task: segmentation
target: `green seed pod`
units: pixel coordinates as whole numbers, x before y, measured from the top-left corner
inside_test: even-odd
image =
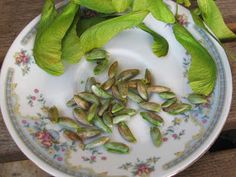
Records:
[[[150,86],[147,88],[147,92],[150,93],[158,93],[167,92],[171,90],[167,87],[156,85],[154,86]]]
[[[71,98],[71,99],[67,101],[66,105],[68,106],[66,107],[75,107],[77,105],[75,101],[74,102],[74,98]]]
[[[87,92],[81,92],[77,94],[79,95],[77,96],[79,96],[86,101],[90,103],[94,103],[98,105],[100,104],[100,102],[97,96],[91,93]]]
[[[135,79],[133,80],[129,80],[128,83],[128,87],[131,88],[136,89],[137,88],[137,84],[140,80],[141,82],[141,79]]]
[[[108,90],[112,87],[116,80],[114,76],[113,78],[110,78],[101,85],[101,88],[104,90]]]
[[[188,96],[188,101],[193,104],[202,104],[207,103],[207,97],[203,95],[199,94],[197,94],[193,93]]]
[[[129,152],[129,147],[126,145],[122,143],[118,142],[109,142],[104,145],[104,146],[108,152],[116,153],[121,154],[128,154]]]
[[[157,147],[159,147],[162,143],[162,135],[159,129],[160,128],[155,127],[151,127],[150,129],[150,133],[153,144]]]
[[[141,112],[140,114],[142,117],[144,119],[153,125],[158,126],[160,126],[164,121],[160,116],[154,113],[150,112]]]
[[[104,137],[106,136],[102,137],[101,137],[87,144],[86,144],[84,148],[87,149],[92,149],[103,145],[109,141],[109,137]]]
[[[85,110],[87,110],[89,107],[89,103],[88,102],[84,100],[80,97],[78,95],[74,95],[74,100],[78,106]]]
[[[97,136],[101,134],[101,131],[97,129],[91,128],[79,128],[81,129],[77,129],[77,134],[83,142],[85,139],[91,138]]]
[[[128,98],[137,103],[143,102],[143,99],[133,91],[129,90],[128,93]]]
[[[59,116],[59,112],[56,106],[52,106],[54,107],[49,108],[48,113],[48,115],[50,119],[53,123],[57,123],[58,121]]]
[[[117,80],[120,82],[121,81],[126,81],[133,78],[139,74],[139,70],[137,69],[130,69],[126,70],[122,72],[117,76]]]
[[[96,116],[95,116],[93,120],[93,124],[98,128],[107,133],[112,133],[112,130],[106,125],[104,123],[101,119],[100,117]]]
[[[139,81],[138,83],[137,81],[137,90],[139,94],[144,100],[148,100],[148,97],[147,88],[143,81]]]
[[[88,113],[87,119],[90,123],[92,121],[95,116],[97,112],[98,105],[94,103],[95,104],[91,104],[93,105],[89,108]]]
[[[84,112],[85,111],[80,108],[74,108],[73,113],[74,116],[76,120],[80,123],[84,125],[90,126],[93,125],[89,123],[87,119],[87,114]]]
[[[121,82],[117,85],[118,87],[118,89],[120,94],[122,98],[127,98],[128,94],[128,83],[126,82]]]
[[[130,120],[130,116],[126,114],[127,115],[120,115],[113,117],[113,123],[116,124],[120,123],[121,122]]]
[[[65,129],[64,131],[63,129],[63,135],[67,138],[73,141],[80,141],[80,139],[78,135],[76,135],[78,134],[70,130]]]
[[[119,132],[123,138],[127,141],[132,143],[136,143],[136,139],[132,133],[128,126],[125,122],[121,122],[118,124],[118,128]]]
[[[112,64],[109,68],[108,73],[108,77],[111,78],[115,77],[117,75],[118,69],[118,62],[116,61],[113,63]]]
[[[107,56],[107,52],[105,50],[101,49],[94,49],[92,50],[85,55],[87,61],[90,62],[95,62],[99,60],[100,62],[100,60],[104,60]]]
[[[137,111],[134,109],[128,108],[126,108],[114,114],[114,116],[125,115],[133,116],[137,114]]]
[[[111,100],[109,99],[104,100],[101,104],[102,104],[102,105],[99,110],[98,112],[98,116],[100,116],[101,117],[108,108],[110,104]]]
[[[91,90],[92,85],[96,85],[97,83],[94,77],[89,77],[86,82],[85,87],[85,91],[88,92],[92,92],[92,88]]]
[[[112,95],[111,95],[107,92],[98,86],[97,85],[93,85],[92,88],[93,93],[97,96],[101,98],[107,99],[112,98]]]
[[[143,102],[139,103],[139,106],[144,109],[149,111],[160,112],[161,111],[161,107],[160,104],[152,102]]]
[[[169,92],[163,92],[159,93],[159,96],[163,99],[171,99],[176,97],[176,96],[173,92],[167,91]]]
[[[112,88],[112,95],[117,99],[121,101],[124,100],[121,96],[121,95],[117,87],[118,86],[113,85]]]
[[[162,103],[161,107],[164,108],[166,108],[177,102],[177,99],[175,98],[170,99],[167,100],[163,103]]]
[[[109,64],[109,60],[107,59],[105,59],[103,60],[97,64],[97,65],[94,69],[93,71],[95,75],[98,75],[104,72],[107,68]]]
[[[111,130],[113,126],[113,121],[112,117],[111,117],[109,112],[105,112],[103,115],[103,118],[102,116],[104,124],[108,126]]]
[[[188,104],[184,103],[175,103],[168,107],[163,109],[164,111],[172,115],[176,115],[184,113],[190,111],[192,108],[192,106]]]
[[[120,103],[115,103],[112,107],[112,111],[111,111],[113,114],[120,111],[126,107],[122,104]]]
[[[150,85],[152,84],[152,76],[151,72],[147,69],[145,71],[145,79],[144,80],[145,84]]]
[[[76,129],[80,128],[80,127],[76,121],[70,118],[66,117],[59,117],[58,120],[58,124],[64,127]]]

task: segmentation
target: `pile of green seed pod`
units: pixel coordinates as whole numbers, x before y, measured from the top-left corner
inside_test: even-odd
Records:
[[[109,66],[108,75],[108,79],[103,83],[97,82],[94,77],[88,78],[85,85],[85,90],[76,94],[67,102],[67,106],[73,108],[73,113],[75,120],[65,117],[60,117],[56,107],[51,107],[49,110],[49,116],[52,122],[60,124],[67,128],[64,131],[64,135],[71,140],[76,141],[80,141],[82,149],[92,149],[103,145],[110,152],[124,154],[129,152],[129,147],[123,143],[110,141],[109,134],[111,134],[113,127],[117,127],[120,134],[127,142],[136,143],[136,139],[127,124],[132,116],[136,115],[137,111],[134,109],[127,107],[128,99],[138,104],[140,108],[147,111],[141,111],[140,114],[144,120],[150,124],[150,135],[154,145],[158,147],[162,144],[162,135],[160,129],[157,127],[161,126],[164,121],[158,113],[162,110],[172,115],[182,114],[192,109],[192,105],[185,103],[181,103],[173,92],[169,88],[162,86],[153,84],[151,72],[147,68],[143,79],[133,79],[141,72],[137,69],[129,69],[118,73],[118,62],[116,61]],[[203,95],[191,94],[188,98],[191,103],[196,104],[206,103],[206,99]],[[152,94],[157,94],[165,101],[161,104],[148,101]]]

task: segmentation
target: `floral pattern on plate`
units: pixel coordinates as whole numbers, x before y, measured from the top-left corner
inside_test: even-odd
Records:
[[[161,158],[159,157],[152,157],[143,161],[139,159],[134,163],[130,162],[128,162],[119,167],[121,169],[129,171],[132,175],[133,176],[145,177],[149,177],[152,172],[155,171],[155,165],[158,161]]]
[[[15,53],[13,57],[14,57],[15,61],[15,64],[21,69],[23,77],[24,76],[26,75],[29,74],[30,70],[30,65],[34,62],[33,59],[32,55],[26,50],[22,49],[20,51]]]

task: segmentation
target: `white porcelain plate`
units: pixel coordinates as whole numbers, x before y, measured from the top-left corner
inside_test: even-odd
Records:
[[[221,46],[211,37],[195,25],[188,10],[180,6],[179,10],[180,14],[179,20],[208,50],[213,57],[217,65],[217,82],[214,92],[209,98],[207,104],[195,106],[191,112],[178,116],[171,116],[163,112],[160,114],[166,122],[161,128],[163,135],[163,145],[159,148],[154,147],[149,136],[149,125],[138,114],[128,123],[137,139],[137,144],[128,144],[132,151],[127,155],[120,155],[109,153],[102,148],[91,151],[82,151],[76,142],[70,141],[63,137],[61,127],[50,123],[44,109],[55,104],[64,116],[72,116],[72,110],[66,106],[66,102],[76,91],[83,90],[86,79],[93,74],[92,70],[94,66],[83,59],[77,65],[67,65],[65,74],[59,77],[55,77],[47,74],[36,65],[32,53],[36,25],[41,17],[35,18],[18,36],[7,53],[1,72],[1,108],[5,123],[14,140],[25,155],[41,168],[51,174],[58,177],[71,176],[108,176],[113,177],[117,176],[164,177],[176,174],[191,164],[207,150],[219,134],[225,122],[230,107],[232,92],[232,83],[230,67],[225,53]],[[152,39],[148,34],[138,29],[132,29],[124,31],[110,41],[104,48],[111,54],[111,61],[118,60],[120,69],[137,68],[143,72],[147,68],[152,72],[155,78],[155,84],[163,85],[172,89],[182,101],[191,91],[188,85],[187,72],[191,59],[184,49],[176,40],[172,31],[172,26],[157,21],[149,14],[144,21],[150,28],[159,33],[168,40],[170,47],[168,55],[160,59],[153,54],[151,49]],[[111,139],[126,143],[119,134],[115,127]],[[173,12],[175,11],[175,3],[168,0],[168,4]],[[99,81],[105,80],[107,76],[104,74],[95,78]],[[161,103],[160,98],[154,96],[150,99]],[[139,108],[131,103],[131,107]]]

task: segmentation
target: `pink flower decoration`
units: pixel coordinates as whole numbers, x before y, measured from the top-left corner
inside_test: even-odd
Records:
[[[24,57],[25,55],[24,51],[22,49],[21,52],[19,54],[20,57]]]
[[[36,133],[35,136],[36,137],[39,139],[42,139],[44,135],[45,134],[41,131],[40,131]]]
[[[175,140],[177,138],[177,134],[173,134],[172,136]]]
[[[52,146],[52,142],[50,141],[42,141],[42,144],[46,146],[48,148]]]
[[[91,156],[91,160],[96,160],[96,156]]]
[[[138,164],[138,169],[136,173],[137,176],[142,176],[144,174],[148,174],[153,170],[151,169],[145,164],[140,164],[139,166]]]
[[[180,15],[178,15],[177,19],[179,23],[183,26],[188,24],[188,17],[184,14]]]
[[[38,89],[34,89],[34,93],[39,93],[39,90]]]
[[[101,160],[107,160],[107,157],[103,156],[102,155]]]
[[[202,121],[203,124],[207,123],[207,120],[205,119],[203,120]]]
[[[163,137],[162,140],[164,142],[165,142],[169,139],[167,137]]]
[[[57,157],[58,162],[59,161],[62,161],[64,159],[61,157]]]
[[[27,64],[29,61],[29,57],[28,56],[24,56],[22,59],[23,64]]]
[[[28,122],[26,120],[22,120],[22,123],[25,124]]]
[[[40,140],[42,144],[48,148],[52,146],[53,143],[51,135],[46,131],[40,131],[36,133],[35,136],[38,140]]]
[[[22,58],[18,56],[15,58],[15,60],[16,64],[20,64],[22,62]]]
[[[30,97],[33,99],[31,100],[36,100],[36,97],[34,96]]]

